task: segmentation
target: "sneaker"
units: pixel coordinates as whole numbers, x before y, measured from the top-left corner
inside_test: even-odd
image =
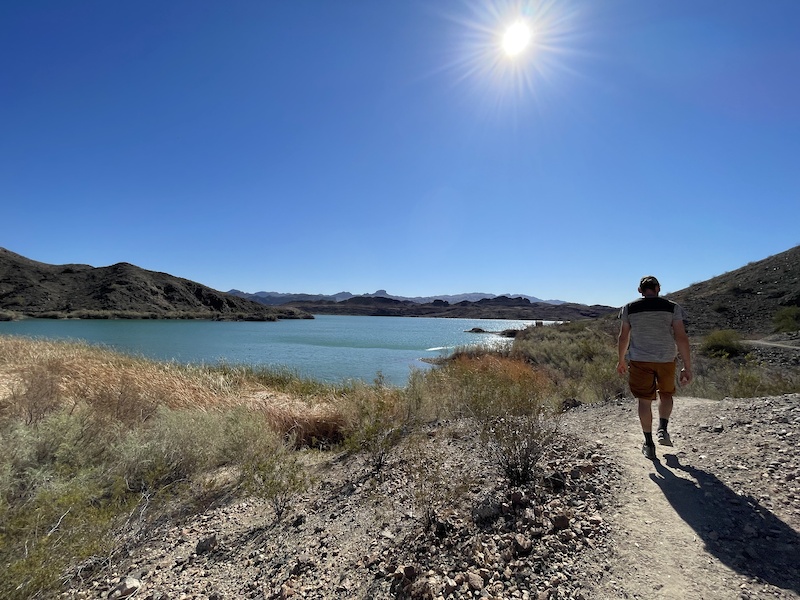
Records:
[[[671,438],[667,430],[663,429],[659,429],[657,432],[657,440],[660,445],[667,446],[673,446]]]
[[[642,446],[642,453],[647,459],[656,460],[655,445],[649,445],[645,442]]]

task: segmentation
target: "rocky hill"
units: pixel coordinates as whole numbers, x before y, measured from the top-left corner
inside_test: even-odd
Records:
[[[106,267],[94,267],[82,264],[52,265],[31,260],[0,247],[0,315],[6,319],[25,317],[56,318],[194,318],[224,320],[261,320],[272,321],[285,318],[314,318],[309,314],[293,307],[271,307],[215,290],[195,282],[159,272],[149,271],[127,263],[120,263]]]
[[[681,304],[688,312],[690,333],[704,333],[717,329],[731,329],[750,336],[757,336],[773,332],[773,319],[777,311],[783,308],[800,306],[800,245],[789,250],[749,264],[741,268],[692,285],[684,289],[668,295],[668,298]]]

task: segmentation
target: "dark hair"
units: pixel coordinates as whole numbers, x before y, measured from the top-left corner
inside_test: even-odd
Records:
[[[656,291],[655,290],[660,287],[659,282],[655,276],[650,275],[643,277],[640,281],[639,287],[641,291],[648,289]]]

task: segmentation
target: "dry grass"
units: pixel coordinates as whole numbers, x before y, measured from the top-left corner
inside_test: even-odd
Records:
[[[0,336],[0,563],[8,567],[0,582],[0,598],[28,598],[54,591],[68,562],[115,552],[114,534],[134,507],[155,497],[178,497],[189,506],[210,491],[207,474],[223,467],[236,475],[219,484],[230,490],[239,488],[268,499],[279,513],[306,484],[291,448],[294,444],[319,444],[343,439],[345,426],[358,427],[341,410],[341,390],[245,368],[194,366],[157,362],[83,344]],[[57,526],[60,536],[46,535]]]
[[[338,411],[331,391],[323,388],[328,396],[300,395],[267,387],[262,382],[263,374],[242,368],[194,366],[160,362],[116,353],[106,349],[78,342],[57,342],[0,335],[0,417],[23,417],[30,423],[58,408],[74,409],[85,405],[97,416],[127,425],[146,422],[160,406],[171,409],[224,410],[242,406],[261,412],[274,431],[295,435],[301,444],[316,439],[340,438],[346,420]]]

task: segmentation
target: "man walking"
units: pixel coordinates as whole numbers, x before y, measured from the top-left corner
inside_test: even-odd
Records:
[[[646,276],[641,279],[638,290],[642,297],[625,305],[620,312],[621,326],[618,341],[618,358],[617,371],[621,376],[628,372],[630,390],[638,400],[638,412],[645,440],[641,450],[645,457],[652,460],[656,458],[655,449],[652,433],[652,402],[659,397],[659,423],[657,434],[659,444],[667,446],[673,445],[667,429],[672,410],[675,384],[676,354],[680,354],[683,364],[680,374],[680,385],[687,385],[692,379],[689,339],[685,327],[685,312],[679,305],[659,296],[660,284],[654,276]],[[626,353],[631,365],[626,364]]]

